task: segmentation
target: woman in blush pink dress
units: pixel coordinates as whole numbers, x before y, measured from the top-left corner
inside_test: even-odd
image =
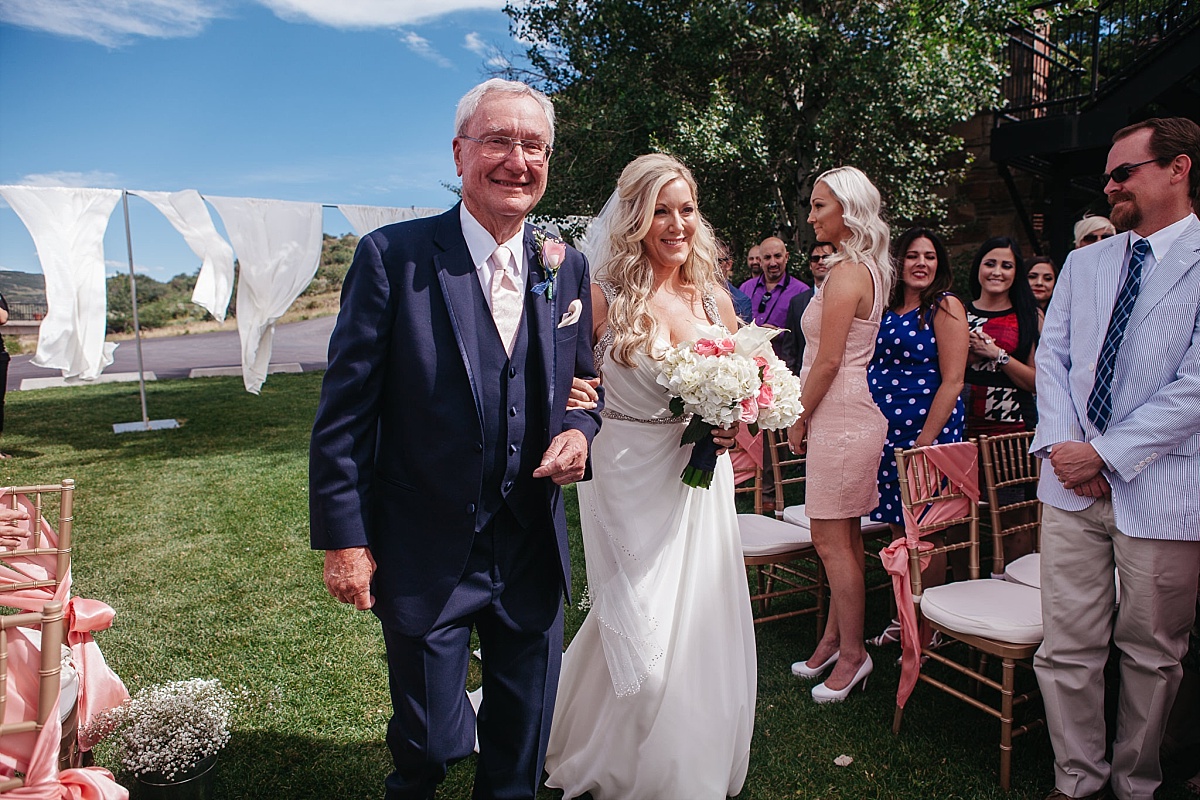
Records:
[[[806,511],[811,521],[812,540],[826,568],[831,599],[826,627],[813,655],[792,665],[794,675],[814,679],[833,667],[825,681],[811,689],[816,703],[839,702],[871,673],[874,666],[864,647],[864,555],[859,518],[878,506],[877,472],[887,433],[887,422],[871,397],[866,372],[873,355],[879,326],[894,275],[889,256],[889,229],[882,219],[880,193],[859,169],[841,166],[820,175],[813,189],[809,219],[818,240],[834,243],[837,252],[825,262],[832,268],[801,320],[807,344],[801,369],[803,414],[788,432],[793,452],[807,451]]]

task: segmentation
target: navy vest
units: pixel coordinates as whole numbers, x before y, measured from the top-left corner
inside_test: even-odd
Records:
[[[544,297],[526,291],[525,309],[517,332],[511,358],[506,354],[486,301],[476,304],[479,363],[479,386],[483,416],[484,448],[483,476],[476,520],[476,532],[482,529],[503,504],[507,504],[523,527],[532,528],[546,513],[546,479],[533,479],[532,473],[540,463],[547,441],[544,403],[546,392],[539,351],[531,337],[532,302],[546,302]]]

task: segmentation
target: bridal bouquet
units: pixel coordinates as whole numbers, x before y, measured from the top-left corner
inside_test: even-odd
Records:
[[[664,357],[658,382],[672,393],[670,409],[677,418],[688,412],[693,415],[681,438],[681,445],[694,444],[692,455],[681,477],[684,483],[692,487],[709,488],[715,471],[717,448],[710,432],[713,427],[728,427],[737,421],[749,425],[753,434],[760,428],[775,430],[789,427],[802,412],[800,382],[773,352],[769,341],[781,331],[751,324],[731,334],[719,326],[697,325],[700,337],[695,341],[682,343],[668,350]]]

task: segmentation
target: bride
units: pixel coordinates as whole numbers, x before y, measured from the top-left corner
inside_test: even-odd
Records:
[[[593,230],[596,281],[592,286],[597,363],[605,388],[604,426],[592,445],[593,480],[578,485],[591,610],[564,657],[546,762],[548,786],[562,789],[567,799],[590,793],[595,800],[718,800],[740,793],[747,772],[756,694],[756,660],[753,626],[733,499],[732,469],[728,458],[720,457],[711,489],[688,488],[680,479],[692,448],[678,446],[684,423],[671,418],[666,390],[657,382],[660,356],[668,346],[696,339],[695,324],[720,324],[736,330],[736,315],[717,268],[714,234],[697,207],[695,181],[686,166],[665,155],[650,154],[630,162]],[[714,438],[720,448],[732,447],[734,432],[714,428]]]

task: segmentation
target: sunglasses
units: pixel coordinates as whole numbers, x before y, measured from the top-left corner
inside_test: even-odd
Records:
[[[1084,235],[1081,239],[1081,241],[1088,244],[1097,242],[1103,239],[1109,238],[1115,235],[1114,233],[1104,232],[1106,233],[1091,233]]]
[[[772,296],[772,291],[767,291],[763,296],[760,301],[758,308],[757,313],[764,313],[768,302]]]
[[[1151,159],[1133,164],[1123,164],[1116,167],[1109,173],[1102,175],[1103,182],[1107,185],[1110,180],[1116,183],[1123,183],[1127,181],[1138,167],[1160,160],[1153,158]]]
[[[829,255],[818,255],[814,254],[810,255],[809,259],[811,263],[818,263],[823,261],[830,257]]]

